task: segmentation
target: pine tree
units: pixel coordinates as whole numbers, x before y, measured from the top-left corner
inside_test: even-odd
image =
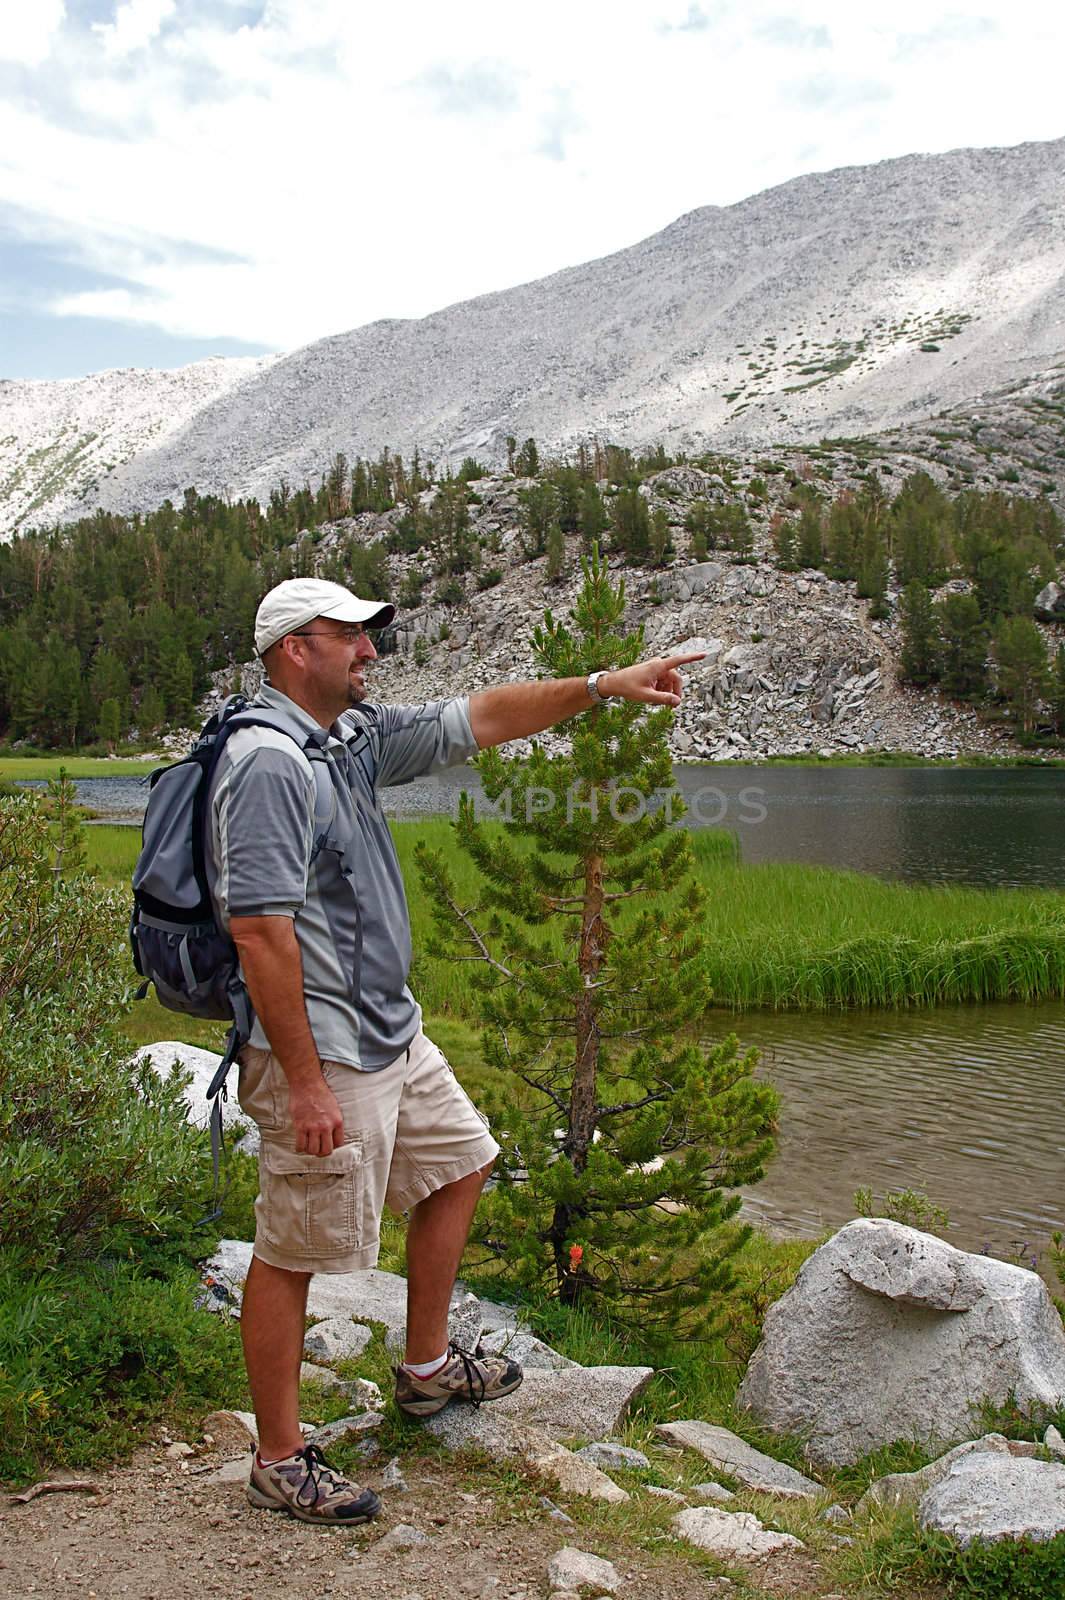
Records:
[[[709,501],[702,496],[692,501],[685,515],[684,525],[691,537],[691,554],[696,561],[706,561],[709,550],[716,548],[717,534],[716,524]]]
[[[556,521],[549,527],[546,544],[546,562],[545,577],[547,582],[553,582],[563,577],[565,564],[565,539],[561,528]]]
[[[514,468],[518,476],[535,477],[539,471],[539,452],[534,438],[528,437],[515,457]]]
[[[995,633],[994,644],[998,689],[1009,705],[1015,720],[1025,735],[1030,734],[1034,729],[1040,700],[1050,687],[1047,656],[1042,636],[1035,623],[1025,617],[1004,618]]]
[[[582,555],[587,557],[599,542],[609,526],[610,520],[599,489],[594,482],[586,482],[582,489],[579,514],[579,529]]]
[[[806,495],[802,506],[797,533],[797,562],[800,569],[819,569],[823,561],[823,529],[821,508],[816,498]]]
[[[650,517],[646,498],[635,488],[621,488],[614,497],[610,506],[613,546],[630,561],[636,564],[644,563],[650,555]]]
[[[137,724],[141,739],[151,739],[159,730],[165,720],[165,707],[161,695],[153,685],[149,685],[143,692],[137,711]]]
[[[693,876],[690,835],[645,806],[648,797],[673,785],[667,737],[672,713],[619,701],[572,719],[572,754],[548,758],[538,745],[528,763],[489,749],[479,760],[484,795],[508,820],[501,829],[477,818],[470,797],[462,796],[456,841],[480,869],[475,901],[457,887],[444,854],[419,845],[416,855],[437,926],[435,953],[472,961],[486,1057],[500,1086],[490,1096],[503,1152],[493,1190],[482,1204],[476,1238],[487,1257],[506,1261],[509,1274],[526,1286],[550,1284],[564,1305],[606,1303],[615,1316],[689,1327],[717,1322],[733,1278],[730,1261],[746,1230],[721,1230],[739,1207],[735,1186],[756,1181],[770,1152],[777,1100],[771,1088],[753,1080],[754,1051],[739,1055],[734,1035],[709,1050],[698,1042],[705,1011],[703,892]],[[605,563],[593,553],[569,626],[546,615],[533,640],[540,671],[550,677],[582,676],[607,661],[621,667],[641,659],[643,633],[621,634],[625,585],[611,586]]]
[[[552,484],[545,482],[525,487],[518,491],[519,517],[519,535],[524,553],[528,559],[533,559],[545,553],[550,529],[557,521],[557,494]]]
[[[794,520],[778,510],[772,516],[769,527],[770,535],[776,554],[779,567],[786,571],[798,570],[798,542]]]
[[[112,753],[122,731],[121,714],[118,700],[110,696],[102,702],[97,719],[97,735],[106,744]]]
[[[672,552],[671,532],[667,513],[663,507],[658,507],[651,516],[650,553],[654,566],[663,566]]]
[[[944,691],[953,697],[972,698],[982,695],[986,687],[988,643],[988,633],[976,596],[970,593],[948,595],[935,609],[938,630],[941,641],[941,680]]]
[[[1047,692],[1054,731],[1059,738],[1065,737],[1065,643],[1059,645],[1054,656],[1052,672]]]
[[[934,605],[928,589],[920,579],[912,579],[905,589],[900,602],[900,619],[902,631],[902,646],[900,654],[900,677],[918,686],[926,686],[938,676],[940,655],[940,643]]]

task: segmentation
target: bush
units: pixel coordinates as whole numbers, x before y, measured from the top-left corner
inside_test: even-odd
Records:
[[[98,890],[82,870],[80,838],[70,802],[72,785],[56,784],[53,796],[58,821],[51,827],[41,802],[32,796],[0,800],[0,1142],[0,1249],[20,1247],[28,1266],[45,1270],[70,1259],[127,1254],[141,1245],[173,1241],[176,1229],[185,1241],[196,1206],[190,1195],[203,1175],[203,1140],[186,1120],[180,1081],[161,1082],[148,1065],[128,1062],[115,1030],[126,1000],[127,959],[118,934],[125,916],[117,896]]]
[[[30,1473],[45,1460],[100,1460],[126,1442],[154,1405],[187,1396],[216,1403],[241,1371],[233,1338],[196,1310],[193,1260],[213,1249],[218,1234],[199,1227],[210,1176],[206,1141],[187,1123],[179,1078],[162,1083],[149,1066],[131,1063],[116,1031],[127,1000],[124,905],[87,876],[70,783],[54,783],[50,810],[34,795],[0,800],[0,1473],[9,1477]]]

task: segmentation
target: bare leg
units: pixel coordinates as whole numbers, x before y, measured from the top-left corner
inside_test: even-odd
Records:
[[[448,1344],[447,1314],[450,1297],[481,1189],[492,1168],[491,1164],[438,1190],[413,1207],[407,1231],[407,1306],[406,1361],[427,1363],[442,1355]]]
[[[253,1256],[245,1287],[241,1313],[241,1332],[245,1361],[259,1433],[259,1453],[264,1460],[279,1459],[304,1447],[299,1423],[298,1392],[310,1274],[279,1269]]]

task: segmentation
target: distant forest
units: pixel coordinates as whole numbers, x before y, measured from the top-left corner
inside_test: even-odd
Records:
[[[471,515],[486,468],[469,458],[454,475],[385,450],[374,462],[337,456],[318,490],[278,488],[264,505],[187,492],[179,508],[168,502],[147,516],[100,513],[51,530],[20,534],[0,549],[0,740],[55,750],[150,743],[165,726],[187,727],[213,673],[251,658],[253,613],[264,590],[284,578],[316,573],[409,608],[427,601],[449,607],[502,579],[500,536],[479,534]],[[1065,651],[1051,661],[1031,619],[1034,594],[1057,571],[1062,552],[1063,525],[1048,498],[968,490],[948,497],[924,471],[911,474],[892,498],[875,469],[857,472],[858,488],[833,493],[816,450],[788,466],[769,458],[743,470],[726,457],[672,458],[660,447],[637,455],[614,446],[582,446],[571,460],[542,460],[535,440],[508,440],[508,472],[518,480],[518,527],[526,558],[544,557],[547,583],[565,575],[577,552],[599,544],[638,568],[664,567],[678,554],[696,562],[718,552],[735,563],[754,560],[755,528],[767,528],[776,562],[785,570],[821,569],[834,578],[854,581],[874,616],[887,616],[889,580],[901,586],[902,675],[918,685],[937,682],[958,698],[1005,701],[1021,732],[1065,731]],[[716,473],[724,488],[695,497],[666,483],[649,502],[639,487],[652,475],[682,464]],[[395,512],[384,538],[373,538],[373,526],[347,530],[320,550],[324,526],[365,513]],[[392,594],[387,554],[398,550],[416,557]],[[953,577],[967,580],[966,590],[934,601],[931,591]]]

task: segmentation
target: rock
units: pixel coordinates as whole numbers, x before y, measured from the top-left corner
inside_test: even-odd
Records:
[[[411,1524],[399,1523],[394,1526],[371,1547],[375,1554],[382,1554],[410,1549],[430,1543],[429,1535]]]
[[[539,1502],[552,1519],[569,1526],[575,1526],[574,1520],[548,1497],[540,1495]]]
[[[576,1452],[579,1457],[606,1471],[620,1470],[649,1469],[651,1464],[649,1458],[641,1451],[610,1441],[599,1441],[587,1445]]]
[[[194,1448],[186,1442],[182,1441],[176,1441],[168,1446],[165,1452],[168,1458],[182,1460],[191,1457],[195,1454]]]
[[[209,1438],[220,1453],[227,1454],[234,1452],[245,1455],[250,1446],[255,1447],[258,1442],[256,1419],[253,1414],[229,1410],[220,1410],[209,1413],[203,1418],[201,1426],[205,1439]]]
[[[889,1474],[872,1482],[855,1507],[856,1514],[861,1514],[877,1506],[916,1506],[927,1491],[949,1473],[955,1461],[974,1453],[994,1453],[1011,1456],[1010,1443],[1001,1435],[992,1433],[977,1440],[965,1442],[924,1467],[913,1472]]]
[[[165,1082],[176,1070],[191,1077],[183,1092],[190,1122],[205,1130],[209,1125],[211,1105],[206,1098],[206,1092],[223,1058],[218,1054],[176,1041],[161,1041],[141,1047],[134,1054],[134,1061],[147,1060],[158,1076]],[[255,1155],[259,1146],[259,1129],[241,1113],[234,1091],[229,1099],[221,1101],[223,1128],[239,1130],[238,1148]],[[236,1083],[236,1067],[231,1072],[231,1082]]]
[[[522,1366],[524,1370],[535,1369],[562,1371],[578,1368],[580,1364],[566,1357],[526,1330],[511,1331],[505,1328],[482,1336],[481,1343],[486,1352],[497,1354],[504,1354]]]
[[[921,1498],[917,1516],[922,1529],[944,1533],[964,1548],[975,1540],[1030,1539],[1041,1543],[1065,1531],[1065,1465],[977,1452],[956,1460],[947,1475]]]
[[[384,1489],[394,1492],[404,1493],[409,1492],[409,1486],[406,1481],[401,1470],[398,1457],[393,1457],[387,1464],[383,1470],[381,1482]]]
[[[652,1485],[645,1485],[644,1489],[647,1494],[654,1497],[682,1504],[687,1503],[684,1495],[668,1487]]]
[[[681,1421],[657,1425],[656,1433],[695,1451],[749,1488],[787,1498],[816,1498],[824,1492],[821,1486],[791,1467],[759,1451],[727,1429],[700,1421]]]
[[[371,1329],[346,1318],[333,1317],[316,1323],[307,1331],[304,1340],[304,1352],[308,1357],[329,1363],[357,1358],[362,1355],[373,1337]]]
[[[311,1281],[308,1299],[308,1315],[317,1321],[334,1318],[382,1323],[387,1330],[404,1330],[406,1317],[406,1280],[398,1275],[375,1268],[348,1274],[316,1274]],[[231,1289],[238,1305],[251,1260],[252,1246],[248,1241],[222,1240],[205,1270],[205,1279],[219,1280]]]
[[[1060,1432],[1054,1425],[1049,1425],[1044,1436],[1044,1444],[1051,1454],[1061,1459],[1065,1459],[1065,1439]]]
[[[695,1485],[690,1492],[698,1498],[709,1501],[723,1503],[734,1500],[735,1494],[723,1486],[713,1481],[706,1481]]]
[[[343,1380],[339,1386],[340,1392],[360,1410],[383,1410],[386,1402],[380,1388],[375,1382],[360,1377],[353,1380]]]
[[[1034,614],[1037,619],[1044,622],[1065,621],[1065,589],[1056,582],[1051,581],[1037,594],[1033,603]]]
[[[526,1372],[523,1384],[513,1393],[492,1403],[491,1420],[531,1424],[559,1441],[578,1435],[588,1436],[616,1431],[632,1400],[644,1389],[654,1373],[650,1367],[603,1366],[552,1371],[533,1368]],[[453,1450],[481,1442],[483,1430],[490,1425],[487,1409],[454,1403],[427,1421],[426,1427]]]
[[[331,1370],[306,1361],[301,1363],[299,1377],[300,1383],[314,1386],[328,1392],[340,1389],[343,1381]]]
[[[738,1392],[738,1403],[773,1430],[804,1435],[811,1462],[841,1466],[900,1438],[931,1447],[950,1445],[969,1431],[973,1406],[985,1399],[1001,1405],[1012,1392],[1020,1407],[1055,1409],[1065,1401],[1065,1330],[1043,1282],[1036,1274],[990,1257],[966,1254],[937,1239],[885,1219],[859,1219],[848,1224],[805,1262],[794,1285],[767,1313],[761,1340]]]
[[[579,1457],[536,1429],[523,1429],[521,1453],[528,1464],[541,1473],[552,1478],[564,1492],[613,1504],[625,1503],[630,1499],[629,1494],[593,1464]]]
[[[679,1536],[700,1548],[724,1557],[748,1557],[759,1556],[784,1549],[805,1549],[801,1541],[789,1534],[766,1529],[757,1517],[749,1513],[731,1513],[708,1507],[692,1507],[677,1513],[671,1521]]]
[[[254,1457],[253,1452],[227,1461],[219,1468],[203,1477],[198,1481],[206,1485],[244,1483],[249,1479]]]
[[[564,1547],[553,1556],[548,1564],[548,1582],[553,1591],[565,1590],[579,1592],[583,1589],[614,1594],[621,1585],[621,1578],[613,1564],[593,1554],[571,1547]]]
[[[826,1508],[821,1514],[820,1520],[830,1525],[847,1525],[853,1520],[853,1513],[846,1507],[839,1503],[835,1503]]]
[[[365,1434],[380,1427],[384,1420],[380,1413],[372,1412],[366,1412],[341,1418],[316,1429],[310,1434],[308,1442],[324,1450],[342,1440],[348,1442],[354,1437]]]
[[[468,1293],[464,1298],[449,1309],[448,1328],[449,1340],[461,1348],[470,1351],[475,1350],[481,1338],[483,1326],[481,1306],[478,1296]]]

